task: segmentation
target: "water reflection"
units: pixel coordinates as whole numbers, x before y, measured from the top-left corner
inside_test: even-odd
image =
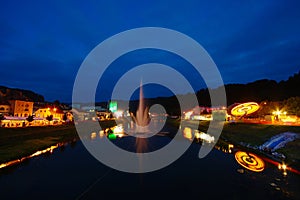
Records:
[[[284,162],[283,163],[278,165],[278,169],[283,171],[283,175],[286,176],[287,174],[287,170],[289,169],[290,170]]]
[[[234,147],[234,145],[232,144],[227,143],[221,140],[220,140],[216,143],[215,147],[216,149],[225,153],[229,153],[229,154],[233,153]]]
[[[198,151],[200,144],[196,142],[192,144],[188,154],[183,155],[185,159],[179,159],[176,164],[167,169],[175,171],[161,171],[150,175],[159,174],[151,180],[151,184],[157,186],[159,178],[163,181],[167,179],[162,176],[172,174],[170,182],[166,181],[159,187],[168,189],[166,191],[174,191],[174,188],[178,190],[175,186],[182,184],[184,179],[184,186],[190,188],[199,184],[199,180],[205,180],[199,188],[205,193],[212,186],[222,183],[223,185],[217,188],[223,188],[222,194],[227,191],[239,194],[240,199],[246,193],[251,193],[264,194],[264,190],[272,194],[266,197],[277,197],[282,194],[288,197],[295,197],[294,191],[297,191],[297,181],[299,178],[288,172],[286,176],[282,176],[282,172],[289,171],[290,167],[288,163],[274,162],[273,166],[269,165],[269,161],[264,157],[257,156],[251,153],[243,152],[242,157],[240,162],[247,162],[243,165],[251,166],[251,169],[247,168],[240,164],[236,164],[236,156],[242,152],[237,144],[236,146],[225,141],[219,140],[216,146],[220,151],[213,149],[212,153],[208,155],[208,159],[198,159],[196,154],[190,152]],[[81,142],[78,142],[76,151],[66,151],[59,155],[57,159],[40,159],[38,165],[35,163],[30,163],[28,167],[16,172],[17,178],[8,180],[10,185],[15,185],[15,179],[22,183],[28,180],[26,176],[28,168],[36,173],[45,169],[38,166],[50,166],[49,169],[53,166],[59,165],[78,170],[70,173],[70,177],[74,177],[84,167],[86,173],[92,177],[91,180],[95,180],[93,173],[100,171],[93,159],[89,159]],[[129,149],[141,153],[145,153],[148,149],[160,147],[160,143],[171,140],[169,133],[166,137],[155,137],[151,139],[139,138],[136,140],[131,137],[124,138],[112,142],[123,147],[130,146]],[[132,175],[128,176],[123,174],[119,175],[116,171],[111,172],[112,173],[100,182],[94,191],[106,191],[111,192],[111,188],[112,183],[123,185],[126,190],[139,187],[141,183],[139,182],[137,186],[132,183]],[[200,134],[201,132],[191,128],[187,127],[182,129],[182,133],[186,139],[197,138],[201,139]],[[89,131],[87,139],[94,143],[98,139],[106,137],[107,132],[105,130],[97,131]],[[254,173],[252,169],[254,164],[259,158],[265,162],[264,170],[260,173]],[[68,185],[72,188],[67,191],[74,191],[72,184],[76,183],[73,178],[63,178],[63,185]],[[64,177],[66,173],[63,168],[57,167],[54,171],[49,170],[49,177],[54,177],[60,169]],[[145,187],[150,178],[149,174],[143,175]],[[43,175],[43,180],[40,185],[50,182]],[[112,131],[118,133],[120,129],[112,127]],[[140,167],[143,167],[143,158],[140,154],[141,158]],[[174,177],[181,181],[174,183]],[[107,169],[99,168],[105,173]],[[189,170],[185,170],[187,165],[189,165]],[[1,180],[6,184],[6,179]],[[100,194],[95,192],[95,197]],[[81,184],[85,180],[82,177]],[[216,171],[221,172],[216,175]],[[88,183],[93,182],[88,179]],[[55,183],[52,179],[51,184]],[[77,156],[82,153],[81,157]],[[47,190],[46,192],[52,193]],[[222,170],[219,170],[221,166]]]
[[[97,132],[92,132],[91,134],[91,138],[92,140],[96,139],[97,134],[95,133]]]
[[[104,137],[105,136],[109,138],[110,139],[114,139],[121,138],[127,135],[125,134],[124,130],[123,125],[119,125],[112,127],[104,129],[106,130],[101,130],[99,131],[99,135],[100,139]],[[96,132],[92,132],[90,136],[91,140],[95,140],[97,138],[97,134]]]
[[[192,129],[188,127],[185,127],[183,130],[183,135],[186,139],[193,140]]]
[[[256,172],[260,172],[264,170],[265,166],[264,161],[260,158],[254,154],[240,151],[239,151],[235,153],[235,158],[238,163],[245,168],[252,171]]]
[[[185,138],[191,141],[195,138],[197,142],[200,142],[213,143],[215,140],[214,136],[212,136],[206,133],[200,131],[196,129],[194,129],[194,130],[189,127],[184,127],[182,133]]]
[[[56,144],[58,145],[50,146],[50,147],[43,150],[40,150],[28,156],[24,157],[23,157],[20,159],[13,160],[5,163],[0,164],[0,169],[3,168],[14,165],[19,164],[24,161],[30,158],[38,156],[42,154],[48,153],[52,153],[54,149],[58,148],[61,144]]]

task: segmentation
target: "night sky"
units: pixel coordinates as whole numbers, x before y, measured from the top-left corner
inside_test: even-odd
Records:
[[[265,78],[279,81],[284,80],[300,70],[300,1],[273,0],[267,1],[258,0],[245,3],[238,1],[144,1],[89,1],[89,3],[82,1],[12,1],[2,2],[0,9],[0,59],[1,73],[0,84],[5,86],[32,90],[43,95],[48,102],[58,99],[63,102],[71,102],[73,84],[78,70],[82,62],[91,50],[101,42],[113,35],[128,29],[152,26],[173,29],[188,35],[201,44],[210,55],[218,67],[225,83],[246,83]],[[153,61],[163,63],[169,60],[166,64],[184,67],[182,61],[162,52],[146,50],[142,52],[135,52],[126,58],[122,58],[115,63],[129,68],[138,63]],[[200,80],[198,84],[194,84],[195,90],[204,87]],[[197,82],[197,77],[191,77],[191,82]],[[148,92],[149,96],[162,95]],[[115,67],[111,72],[120,72]],[[117,79],[117,75],[109,78],[112,80]],[[139,54],[145,55],[141,61]]]

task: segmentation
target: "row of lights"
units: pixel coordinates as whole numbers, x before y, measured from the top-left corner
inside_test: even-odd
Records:
[[[56,112],[57,110],[57,108],[53,108],[53,111]],[[49,106],[47,109],[48,110],[50,110]]]

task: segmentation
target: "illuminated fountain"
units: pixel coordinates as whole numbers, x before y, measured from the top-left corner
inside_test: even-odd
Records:
[[[136,133],[145,133],[149,132],[148,125],[150,121],[149,114],[149,108],[147,107],[145,107],[144,96],[143,94],[142,81],[140,85],[139,100],[139,104],[135,117],[132,113],[131,115],[132,119],[133,119],[136,125],[135,130]]]
[[[139,103],[137,111],[135,117],[132,113],[131,116],[132,118],[135,123],[135,130],[134,130],[136,137],[137,135],[135,144],[136,146],[136,152],[138,153],[142,153],[146,151],[147,147],[147,138],[140,138],[141,134],[145,134],[150,133],[150,130],[148,129],[148,125],[150,121],[149,112],[149,108],[145,106],[143,91],[142,82],[140,84],[139,99]],[[139,158],[142,159],[142,157]],[[139,164],[142,165],[142,163]]]

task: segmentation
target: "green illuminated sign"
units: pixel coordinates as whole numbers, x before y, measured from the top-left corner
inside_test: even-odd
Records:
[[[114,113],[115,112],[117,111],[117,102],[115,101],[111,101],[109,104],[109,110]]]

